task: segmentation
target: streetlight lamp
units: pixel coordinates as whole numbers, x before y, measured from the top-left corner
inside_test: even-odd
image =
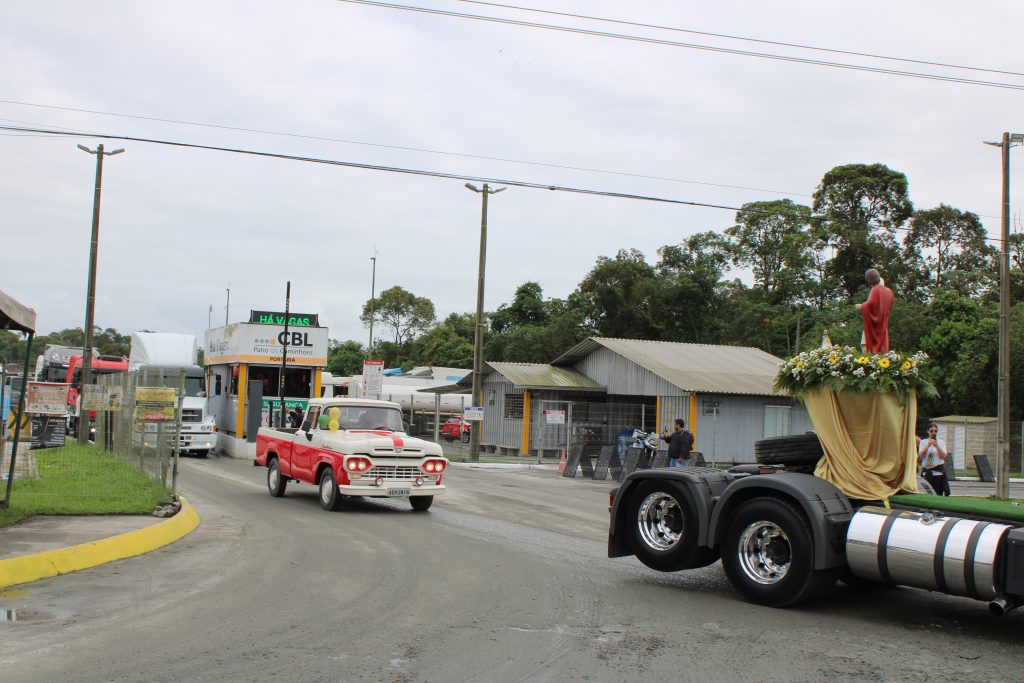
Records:
[[[476,193],[482,194],[482,205],[477,297],[475,324],[473,376],[472,385],[472,401],[475,408],[483,405],[482,386],[483,330],[483,316],[485,273],[487,218],[488,195],[503,191],[507,188],[492,189],[485,182],[480,190],[471,183],[466,183],[465,187]],[[470,434],[470,446],[469,461],[479,461],[479,447],[482,427],[482,423],[473,425]]]
[[[999,329],[997,414],[998,418],[996,477],[996,497],[1002,499],[1009,498],[1009,457],[1010,435],[1009,423],[1010,405],[1010,340],[1009,333],[1010,311],[1009,255],[1010,173],[1010,147],[1024,143],[1024,134],[1012,134],[1004,131],[1000,142],[985,142],[985,144],[1001,148],[1002,166],[1001,256],[1000,275],[1000,308]]]
[[[80,388],[80,400],[84,395],[84,387],[90,386],[92,377],[92,353],[97,259],[103,159],[105,156],[111,156],[122,153],[125,149],[119,149],[109,152],[104,151],[104,145],[100,143],[95,151],[79,143],[78,148],[85,152],[96,155],[97,159],[95,181],[87,294],[82,373]],[[77,440],[80,445],[85,445],[88,437],[88,421],[86,417],[86,429],[82,428],[82,411],[80,407],[77,429]]]

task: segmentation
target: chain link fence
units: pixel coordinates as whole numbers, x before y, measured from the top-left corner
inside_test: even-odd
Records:
[[[60,501],[63,507],[80,503],[83,512],[103,512],[108,501],[112,510],[132,508],[132,501],[138,501],[137,508],[144,509],[154,497],[174,498],[178,491],[178,463],[181,434],[185,371],[148,372],[144,370],[98,376],[96,385],[87,388],[70,415],[32,414],[21,427],[13,475],[12,500],[29,501],[35,509],[47,511],[47,500]],[[2,443],[3,478],[8,476],[13,444],[13,428]],[[77,449],[77,430],[88,430],[86,439],[100,448]]]

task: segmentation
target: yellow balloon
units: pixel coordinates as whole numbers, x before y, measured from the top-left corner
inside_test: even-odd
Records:
[[[333,419],[328,423],[328,427],[330,431],[336,431],[340,428],[340,424],[337,419]]]
[[[341,412],[339,407],[335,406],[330,408],[328,412],[332,420],[336,421],[340,419]]]

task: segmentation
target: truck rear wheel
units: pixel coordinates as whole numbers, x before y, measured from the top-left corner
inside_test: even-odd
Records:
[[[838,569],[815,570],[813,538],[808,524],[802,513],[789,502],[777,498],[759,497],[742,503],[728,522],[725,537],[721,546],[723,567],[732,585],[750,602],[775,607],[783,607],[816,597],[831,588],[838,577]]]
[[[414,511],[426,511],[431,507],[434,496],[413,496],[409,498],[411,506]]]
[[[319,497],[321,506],[324,510],[331,511],[339,510],[342,497],[339,492],[334,473],[332,467],[325,467],[321,474],[319,482]]]
[[[267,479],[268,490],[271,496],[275,497],[279,497],[283,496],[287,484],[287,480],[281,476],[278,458],[272,458],[268,464]]]
[[[674,571],[704,567],[714,562],[719,556],[714,549],[698,546],[698,523],[696,507],[692,497],[681,483],[670,480],[649,480],[641,483],[632,491],[627,510],[627,525],[631,546],[638,559],[648,567],[661,571]]]

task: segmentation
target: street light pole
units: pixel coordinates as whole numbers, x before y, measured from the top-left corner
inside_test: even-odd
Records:
[[[472,402],[474,408],[483,406],[482,385],[483,343],[483,317],[485,277],[487,219],[488,195],[503,191],[507,188],[492,189],[485,182],[480,190],[470,182],[464,186],[474,192],[482,194],[482,202],[477,297],[474,343],[474,357],[472,387]],[[479,461],[479,452],[480,440],[483,422],[472,425],[470,436],[470,445],[469,460],[473,462]]]
[[[367,360],[373,360],[373,326],[375,314],[375,277],[376,261],[377,257],[376,254],[370,259],[372,263],[371,294],[370,310],[369,333],[369,339],[367,353]]]
[[[92,373],[92,353],[94,318],[96,275],[103,161],[104,156],[111,156],[122,153],[125,149],[119,149],[109,152],[104,151],[104,145],[100,143],[95,151],[79,143],[78,148],[97,157],[96,166],[88,280],[85,325],[84,334],[85,334],[81,383],[79,387],[79,414],[77,428],[77,440],[80,445],[86,445],[88,437],[88,418],[86,417],[84,430],[83,425],[81,404],[84,397],[85,387],[91,385]]]
[[[1024,141],[1024,134],[1013,134],[1004,132],[1000,143],[988,142],[984,144],[1001,147],[1002,173],[1001,250],[1000,267],[1000,306],[998,362],[998,387],[997,410],[998,421],[996,467],[996,497],[1004,500],[1009,497],[1010,405],[1010,293],[1009,270],[1010,159],[1009,154],[1010,147]]]

